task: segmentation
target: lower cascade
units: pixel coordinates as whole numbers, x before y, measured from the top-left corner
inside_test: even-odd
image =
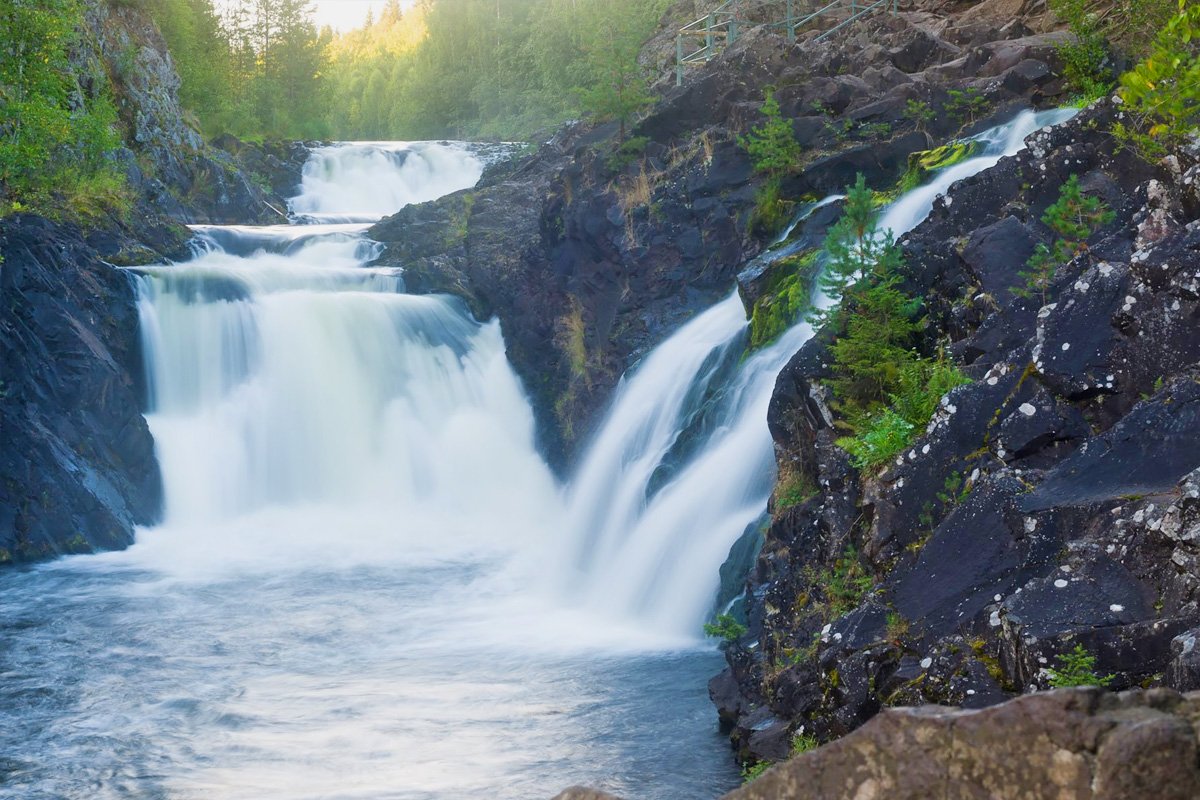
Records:
[[[777,374],[813,331],[801,320],[769,347],[748,354],[746,314],[736,293],[695,318],[654,350],[624,378],[575,475],[561,487],[535,448],[534,415],[506,356],[498,322],[478,323],[452,298],[404,294],[402,273],[367,266],[376,253],[359,222],[475,183],[484,163],[468,146],[377,143],[333,146],[315,151],[292,210],[313,225],[267,228],[199,226],[192,261],[138,270],[151,425],[166,485],[165,517],[125,552],[65,559],[17,574],[0,595],[5,680],[0,687],[0,719],[5,730],[0,797],[396,798],[548,797],[568,783],[591,783],[638,798],[712,797],[740,782],[707,700],[706,682],[723,661],[699,632],[717,602],[720,565],[764,512],[774,481],[774,457],[765,417]],[[898,237],[918,224],[949,185],[1018,150],[1029,133],[1069,112],[1029,113],[979,136],[980,152],[895,201],[881,219]]]

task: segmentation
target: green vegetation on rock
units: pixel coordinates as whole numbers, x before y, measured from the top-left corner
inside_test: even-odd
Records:
[[[903,259],[889,232],[879,233],[872,194],[861,175],[855,185],[847,190],[846,208],[842,219],[830,230],[825,245],[829,265],[821,281],[827,295],[841,303],[830,312],[814,315],[818,320],[834,325],[841,333],[831,346],[833,375],[828,381],[839,404],[838,409],[853,435],[839,439],[838,445],[849,452],[858,468],[878,468],[906,447],[929,422],[943,394],[968,380],[943,354],[926,359],[913,350],[920,302],[903,292],[899,272]]]
[[[1059,236],[1051,245],[1040,242],[1027,264],[1028,269],[1019,273],[1026,281],[1025,285],[1013,289],[1014,293],[1023,297],[1040,296],[1044,305],[1049,287],[1059,266],[1067,263],[1087,250],[1087,239],[1116,216],[1099,198],[1084,195],[1079,186],[1078,176],[1072,175],[1061,189],[1058,200],[1048,207],[1041,220]]]
[[[63,214],[86,221],[112,210],[124,213],[130,202],[122,172],[111,154],[121,143],[115,128],[117,117],[106,83],[85,92],[77,85],[71,70],[70,55],[82,39],[83,11],[78,0],[11,0],[0,5],[0,215],[29,210],[56,216]]]
[[[747,632],[747,628],[730,614],[719,614],[713,622],[704,624],[703,629],[706,636],[718,638],[730,643],[734,642]]]
[[[1178,13],[1170,19],[1159,33],[1145,58],[1120,78],[1120,96],[1126,108],[1128,121],[1119,121],[1113,129],[1117,138],[1132,145],[1147,157],[1163,156],[1169,147],[1183,142],[1195,132],[1200,124],[1200,4],[1180,0]]]
[[[770,344],[800,319],[809,309],[816,276],[820,253],[815,250],[781,259],[770,266],[771,276],[766,292],[756,301],[751,314],[750,337],[750,348],[756,349]]]
[[[738,143],[748,154],[756,172],[766,176],[766,180],[758,190],[750,222],[750,230],[771,235],[785,224],[793,204],[782,196],[781,180],[786,174],[798,167],[801,150],[790,121],[783,118],[772,88],[768,87],[760,111],[766,120],[751,130],[748,134],[738,137]]]
[[[1072,650],[1056,657],[1057,666],[1047,669],[1049,683],[1052,688],[1063,688],[1085,686],[1095,686],[1106,687],[1115,679],[1115,675],[1100,676],[1095,672],[1097,658],[1085,649],[1082,644],[1077,644]]]

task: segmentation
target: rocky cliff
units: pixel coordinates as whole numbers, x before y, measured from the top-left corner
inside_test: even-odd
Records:
[[[815,487],[806,501],[787,507],[777,501],[760,559],[749,582],[750,633],[728,650],[730,669],[712,682],[712,693],[743,757],[783,758],[797,730],[826,741],[844,735],[887,706],[929,703],[982,707],[1048,684],[1049,668],[1077,645],[1095,656],[1098,675],[1112,675],[1112,686],[1197,687],[1195,640],[1200,631],[1195,544],[1200,484],[1196,395],[1197,278],[1200,274],[1199,152],[1180,151],[1154,165],[1117,146],[1109,132],[1120,108],[1103,101],[1067,123],[1031,136],[1026,151],[954,186],[924,223],[902,240],[909,291],[925,299],[927,347],[943,346],[964,364],[972,381],[946,396],[927,430],[889,466],[858,472],[835,441],[841,434],[827,387],[829,337],[817,337],[797,353],[778,381],[769,417],[781,467]],[[1018,273],[1038,243],[1053,239],[1041,217],[1071,175],[1116,214],[1057,275],[1043,296],[1020,297]],[[830,603],[836,577],[862,569],[860,588]]]

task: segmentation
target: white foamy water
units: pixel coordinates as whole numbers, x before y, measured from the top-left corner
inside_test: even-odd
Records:
[[[376,221],[410,204],[425,202],[474,185],[482,174],[484,162],[464,143],[424,142],[407,143],[361,142],[344,142],[316,149],[304,169],[300,195],[291,201],[292,212],[310,221],[337,223]]]

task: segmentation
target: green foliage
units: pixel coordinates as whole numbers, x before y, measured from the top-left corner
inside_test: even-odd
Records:
[[[83,12],[78,0],[10,0],[0,5],[0,215],[24,209],[88,219],[116,210],[119,214],[129,207],[121,171],[110,156],[121,143],[115,128],[117,114],[105,87],[94,87],[91,93],[81,93],[72,77],[68,55],[79,38]]]
[[[1056,657],[1057,667],[1047,669],[1050,687],[1059,688],[1086,686],[1094,686],[1107,687],[1114,679],[1116,675],[1099,676],[1095,671],[1097,658],[1084,648],[1082,644],[1078,644],[1070,651]]]
[[[945,111],[957,122],[961,125],[966,125],[972,123],[986,111],[988,103],[985,97],[976,88],[970,88],[963,90],[949,90]]]
[[[778,479],[775,491],[775,499],[774,508],[777,513],[799,505],[815,495],[816,490],[812,483],[800,472],[793,472],[785,475],[781,473]]]
[[[756,349],[775,341],[780,335],[794,325],[809,308],[820,254],[817,250],[803,254],[783,258],[771,266],[772,276],[766,291],[755,303],[751,314],[750,347]]]
[[[747,632],[747,628],[730,614],[719,614],[713,623],[704,623],[703,629],[706,636],[722,639],[729,644],[736,641]]]
[[[919,100],[909,99],[903,112],[903,117],[914,123],[918,130],[923,131],[927,129],[928,124],[936,118],[936,114],[928,103]]]
[[[218,15],[213,0],[154,0],[152,10],[178,66],[182,82],[180,96],[184,105],[195,112],[204,130],[211,135],[227,131],[252,140],[262,137],[302,139],[324,137],[328,132],[325,117],[329,107],[326,76],[331,31],[318,32],[312,19],[312,0],[234,0],[224,4],[225,16]]]
[[[330,48],[329,84],[338,105],[329,120],[335,135],[342,138],[524,138],[582,113],[627,124],[649,101],[646,76],[635,60],[639,47],[653,32],[668,0],[422,0],[412,5],[389,0],[378,18],[360,29],[335,37]]]
[[[814,323],[821,324],[841,319],[842,310],[838,304],[855,298],[860,279],[878,278],[887,281],[901,261],[890,232],[880,235],[876,231],[877,212],[872,191],[866,186],[864,175],[859,174],[855,185],[847,189],[847,197],[843,215],[830,230],[825,240],[826,269],[820,280],[822,291],[835,303],[832,311],[812,310],[810,317]]]
[[[1079,188],[1078,176],[1072,175],[1061,189],[1058,200],[1048,207],[1041,220],[1058,235],[1051,245],[1040,243],[1027,263],[1028,269],[1019,273],[1026,285],[1012,289],[1014,293],[1023,297],[1041,296],[1043,303],[1058,266],[1067,263],[1087,250],[1086,240],[1103,226],[1111,223],[1115,215],[1100,198],[1085,196]]]
[[[835,325],[843,331],[831,346],[833,375],[828,381],[854,434],[838,440],[859,468],[874,468],[886,463],[924,429],[945,392],[967,381],[966,377],[940,354],[936,359],[922,359],[911,349],[916,335],[919,300],[906,295],[900,287],[901,256],[889,233],[881,234],[876,229],[877,214],[871,193],[860,174],[855,186],[849,189],[843,217],[831,229],[824,244],[829,266],[821,281],[826,294],[839,304],[830,312],[812,315],[817,321]]]
[[[837,445],[851,454],[854,465],[860,469],[870,469],[877,468],[887,463],[896,455],[905,449],[912,440],[915,432],[915,426],[890,408],[884,408],[878,412],[866,416],[865,420],[856,424],[857,435],[850,437],[843,437],[837,440]]]
[[[637,161],[643,154],[650,141],[649,137],[643,136],[638,136],[625,139],[617,146],[606,162],[608,169],[615,172],[621,171]]]
[[[859,558],[857,550],[851,546],[835,560],[832,566],[816,572],[810,567],[806,567],[806,576],[815,589],[823,596],[830,619],[840,617],[853,610],[871,593],[874,587],[874,582]]]
[[[758,778],[774,765],[768,761],[760,761],[750,765],[744,766],[741,774],[743,779],[743,783],[750,783]]]
[[[1050,0],[1050,9],[1067,24],[1075,39],[1058,45],[1058,52],[1063,61],[1065,77],[1073,90],[1085,97],[1095,98],[1101,96],[1112,86],[1113,78],[1109,63],[1108,45],[1099,21],[1088,9],[1089,0]]]
[[[1200,4],[1179,0],[1179,13],[1170,19],[1156,37],[1148,55],[1128,72],[1121,76],[1119,93],[1125,105],[1129,122],[1117,122],[1113,132],[1119,139],[1133,146],[1147,157],[1162,156],[1169,147],[1179,144],[1192,135],[1200,124]]]
[[[791,755],[793,756],[805,753],[815,749],[821,745],[815,736],[799,732],[794,735],[791,744]]]
[[[755,204],[751,212],[749,222],[749,231],[770,235],[777,232],[788,222],[794,203],[783,197],[781,183],[777,177],[771,177],[761,184],[755,193]]]
[[[777,177],[794,169],[798,164],[801,153],[801,148],[795,137],[791,122],[783,118],[780,107],[772,89],[767,89],[760,111],[766,119],[764,123],[753,128],[748,135],[738,137],[738,143],[749,155],[756,171],[772,177]]]
[[[886,634],[888,639],[894,642],[898,642],[905,638],[908,634],[910,629],[910,622],[899,613],[894,611],[888,613],[886,619]]]

